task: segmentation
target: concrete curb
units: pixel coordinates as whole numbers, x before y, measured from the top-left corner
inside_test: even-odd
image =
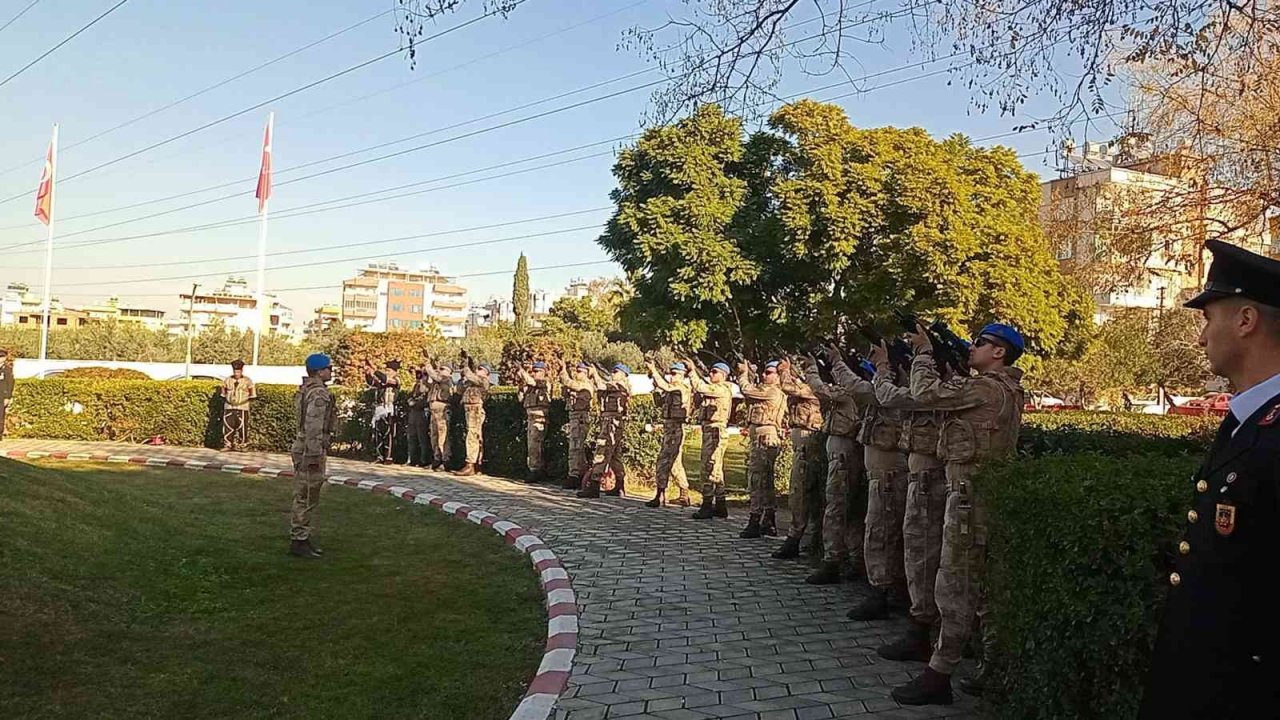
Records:
[[[544,720],[550,716],[555,704],[566,687],[578,643],[579,621],[575,594],[570,578],[555,553],[538,537],[520,526],[481,509],[393,483],[380,481],[376,476],[367,477],[336,475],[326,477],[328,484],[345,486],[380,494],[387,494],[411,503],[433,507],[447,514],[487,527],[501,535],[505,541],[527,556],[538,573],[544,594],[548,618],[547,639],[541,663],[523,698],[508,720]],[[185,460],[160,456],[130,455],[57,451],[0,451],[0,457],[31,460],[44,459],[131,464],[274,477],[293,477],[293,471],[250,465]]]

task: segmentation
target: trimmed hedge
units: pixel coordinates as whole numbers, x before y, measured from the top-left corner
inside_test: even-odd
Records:
[[[1159,608],[1168,587],[1166,554],[1176,539],[1189,503],[1188,479],[1198,466],[1199,457],[1149,454],[1114,458],[1093,454],[1016,460],[987,468],[980,485],[990,507],[988,620],[995,636],[992,664],[1001,691],[989,704],[990,715],[999,718],[1134,718],[1155,634]]]
[[[1112,456],[1148,453],[1167,455],[1199,454],[1211,444],[1221,419],[1216,417],[1168,416],[1084,411],[1025,413],[1019,439],[1019,455],[1027,457],[1084,453],[1098,453]]]

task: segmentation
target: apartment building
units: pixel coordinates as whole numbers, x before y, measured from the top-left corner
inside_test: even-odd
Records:
[[[259,309],[257,295],[251,292],[245,279],[240,277],[228,277],[221,289],[205,292],[198,288],[194,294],[189,292],[179,294],[180,307],[177,316],[166,321],[172,334],[185,334],[189,326],[197,334],[220,322],[225,327],[251,332],[261,321],[264,331],[286,335],[291,339],[300,339],[301,329],[295,321],[293,311],[272,294],[264,294],[263,308]]]
[[[165,314],[163,310],[122,303],[118,297],[112,297],[98,304],[77,308],[67,307],[55,296],[50,303],[50,327],[80,327],[89,323],[113,320],[143,325],[149,329],[163,329],[165,325]],[[0,299],[0,325],[27,325],[40,327],[43,316],[43,296],[32,292],[26,283],[13,282],[8,285]]]
[[[415,271],[403,269],[396,263],[371,263],[367,267],[359,269],[355,277],[343,281],[341,321],[346,327],[375,332],[422,329],[432,324],[447,338],[464,338],[468,315],[467,290],[452,278],[444,275],[434,266]]]

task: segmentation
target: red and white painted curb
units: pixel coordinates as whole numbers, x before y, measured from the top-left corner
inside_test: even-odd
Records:
[[[537,536],[518,525],[485,511],[429,493],[377,479],[351,476],[327,476],[327,482],[380,494],[387,494],[411,503],[431,506],[445,513],[490,528],[527,556],[539,575],[544,592],[548,619],[548,634],[542,661],[523,698],[509,720],[544,720],[549,717],[557,700],[567,685],[578,642],[579,624],[575,594],[568,574],[553,551]],[[0,451],[0,456],[15,459],[50,459],[116,463],[210,471],[271,477],[293,477],[293,471],[258,466],[188,460],[162,457],[62,451]]]

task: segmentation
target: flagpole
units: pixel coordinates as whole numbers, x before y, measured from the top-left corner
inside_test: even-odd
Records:
[[[42,370],[47,357],[49,328],[51,321],[51,293],[55,203],[56,197],[56,169],[59,126],[56,122],[53,126],[53,136],[51,145],[49,214],[48,215],[44,286],[43,315],[39,358]]]
[[[253,344],[253,351],[252,364],[256,367],[259,363],[261,334],[264,321],[268,316],[269,310],[265,308],[265,274],[269,192],[267,197],[260,198],[261,206],[257,274],[257,299],[256,303],[257,315]],[[270,112],[267,126],[268,150],[274,142],[273,134],[274,112]]]

